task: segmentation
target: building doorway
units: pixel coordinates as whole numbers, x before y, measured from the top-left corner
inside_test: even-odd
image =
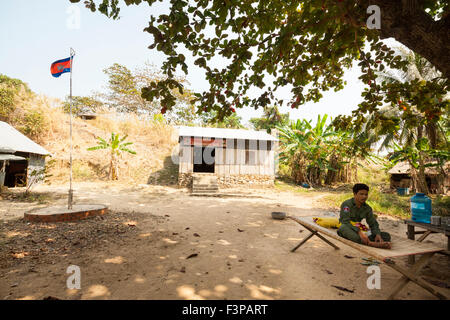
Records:
[[[10,161],[6,166],[4,185],[11,188],[16,187],[21,187],[26,186],[27,182],[27,171],[28,163],[25,159],[20,161]]]
[[[214,173],[215,161],[215,148],[206,146],[205,147],[201,146],[194,146],[193,151],[194,149],[194,157],[193,172],[198,173]]]

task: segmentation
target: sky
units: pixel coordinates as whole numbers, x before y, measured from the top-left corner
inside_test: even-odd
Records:
[[[23,0],[6,1],[0,0],[0,73],[26,82],[34,92],[62,99],[69,95],[70,77],[67,73],[58,78],[51,77],[50,66],[53,61],[69,57],[69,51],[72,47],[76,53],[73,65],[73,78],[72,95],[77,96],[86,96],[99,91],[104,91],[107,83],[107,77],[102,70],[117,62],[132,70],[149,62],[160,68],[165,56],[156,50],[151,50],[147,47],[152,44],[152,36],[143,30],[148,24],[150,14],[156,15],[168,11],[168,6],[157,1],[151,9],[145,4],[127,7],[122,1],[121,20],[112,20],[97,12],[93,13],[84,7],[83,1],[75,5],[66,0],[41,0],[37,1]],[[363,83],[358,79],[360,72],[355,68],[346,72],[344,78],[348,84],[343,90],[336,92],[332,91],[323,93],[324,97],[317,103],[308,103],[293,111],[287,105],[279,110],[283,113],[289,112],[291,119],[305,118],[314,122],[318,114],[328,114],[334,118],[340,114],[349,115],[362,100]],[[187,59],[189,70],[187,78],[193,91],[202,92],[208,88],[208,84],[201,69],[195,66],[192,59]],[[243,122],[247,123],[250,118],[262,116],[262,110],[246,108],[237,110],[237,114],[243,118]],[[286,102],[290,98],[290,93],[288,89],[278,92]]]

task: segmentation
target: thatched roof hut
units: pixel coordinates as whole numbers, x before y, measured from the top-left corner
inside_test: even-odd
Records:
[[[409,163],[405,161],[406,162],[399,162],[392,168],[388,172],[390,175],[390,184],[391,188],[408,188],[411,186],[410,167]],[[425,168],[425,173],[427,184],[429,188],[432,193],[436,192],[438,183],[437,177],[442,174],[438,167],[434,166]],[[450,161],[445,163],[444,168],[445,176],[443,180],[444,182],[444,193],[450,190],[450,179],[449,175],[450,171]],[[427,164],[436,164],[436,162],[430,162]]]

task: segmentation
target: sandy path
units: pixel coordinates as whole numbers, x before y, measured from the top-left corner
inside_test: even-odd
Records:
[[[20,241],[30,227],[19,220],[30,204],[0,201],[0,219],[4,220],[1,231],[2,251],[6,261],[0,268],[0,299],[41,299],[48,296],[77,299],[384,299],[400,275],[386,266],[381,266],[382,281],[380,290],[369,290],[366,285],[368,267],[361,264],[364,254],[340,244],[341,250],[336,251],[317,238],[313,238],[295,253],[290,253],[290,249],[309,233],[305,230],[299,232],[300,226],[289,220],[278,221],[270,218],[270,211],[281,211],[302,216],[330,214],[330,210],[321,208],[318,200],[323,194],[296,194],[266,190],[252,190],[253,198],[219,198],[191,197],[183,190],[154,186],[140,186],[125,188],[119,185],[85,183],[76,185],[75,199],[77,203],[106,203],[112,211],[106,221],[75,223],[68,232],[75,230],[88,238],[96,231],[106,236],[79,243],[71,238],[65,255],[49,256],[49,250],[35,256],[12,257],[10,252],[19,250],[18,245],[33,249],[32,243]],[[449,284],[449,259],[437,254],[430,265],[424,269],[424,277],[445,285]],[[392,218],[383,216],[379,218],[381,228],[401,237],[405,236],[406,226]],[[411,282],[398,298],[404,299],[435,299],[431,294]],[[66,268],[72,264],[81,267],[81,290],[68,290]],[[39,186],[36,192],[49,192],[54,199],[51,203],[64,204],[67,187]],[[40,246],[45,240],[39,228],[28,235]],[[432,235],[427,240],[444,246],[446,239],[441,235]],[[118,233],[108,229],[112,222],[122,227]],[[346,287],[354,293],[337,290],[334,286]],[[56,236],[61,225],[54,225]],[[406,259],[400,259],[400,263],[406,263]]]

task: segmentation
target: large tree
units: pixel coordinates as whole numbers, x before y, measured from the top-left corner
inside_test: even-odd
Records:
[[[142,89],[151,85],[151,83],[157,83],[164,80],[165,77],[157,67],[149,63],[145,63],[142,67],[139,67],[132,71],[125,66],[115,63],[102,71],[108,76],[108,81],[107,92],[101,95],[106,105],[110,108],[119,112],[140,114],[155,115],[160,113],[164,114],[165,119],[172,123],[181,124],[191,124],[200,121],[199,117],[195,112],[195,108],[190,102],[192,95],[188,89],[181,93],[176,88],[171,91],[175,98],[175,105],[169,110],[161,106],[160,101],[156,99],[149,101],[142,97],[141,93]],[[186,79],[182,77],[177,77],[177,81],[187,85]]]
[[[271,133],[271,130],[277,126],[283,126],[289,124],[289,113],[284,114],[280,113],[277,106],[264,106],[264,112],[261,118],[251,118],[249,122],[251,123],[254,129],[259,130],[265,129],[269,133]]]
[[[185,48],[196,57],[195,64],[204,69],[210,85],[209,91],[195,94],[199,110],[209,111],[216,110],[221,117],[233,113],[232,109],[250,106],[257,108],[275,104],[282,105],[284,100],[277,98],[276,91],[279,87],[290,85],[292,94],[289,103],[293,109],[308,101],[318,101],[322,96],[322,92],[332,89],[341,90],[345,84],[343,77],[344,71],[357,61],[363,74],[361,78],[368,86],[363,94],[364,100],[353,115],[353,119],[337,118],[337,125],[350,124],[358,128],[365,120],[364,114],[377,111],[383,100],[396,102],[400,96],[396,92],[404,89],[412,92],[425,91],[441,96],[443,91],[448,91],[448,80],[450,73],[449,36],[448,29],[450,18],[448,0],[404,0],[400,1],[384,0],[307,0],[303,1],[273,0],[170,0],[170,13],[156,16],[151,15],[148,27],[143,30],[153,35],[153,42],[149,48],[159,50],[168,56],[162,67],[168,77],[162,81],[153,82],[142,90],[142,97],[149,100],[160,98],[164,107],[169,109],[175,105],[175,98],[169,89],[178,88],[181,92],[184,86],[174,78],[177,67],[188,73],[185,52]],[[446,80],[444,85],[431,82],[421,88],[415,83],[408,83],[399,88],[387,83],[377,83],[376,72],[387,68],[406,68],[406,63],[381,41],[386,38],[394,38],[427,59],[442,73]],[[86,0],[86,5],[93,11],[97,10],[114,19],[119,17],[119,0]],[[377,11],[370,11],[369,5],[375,5],[380,9],[381,29],[369,27],[368,20],[375,21]],[[152,7],[156,0],[123,0],[128,5],[146,3]],[[246,95],[252,87],[261,88],[259,96],[251,98]],[[444,110],[447,101],[433,104],[433,111]],[[213,64],[214,57],[223,57],[220,64]]]

